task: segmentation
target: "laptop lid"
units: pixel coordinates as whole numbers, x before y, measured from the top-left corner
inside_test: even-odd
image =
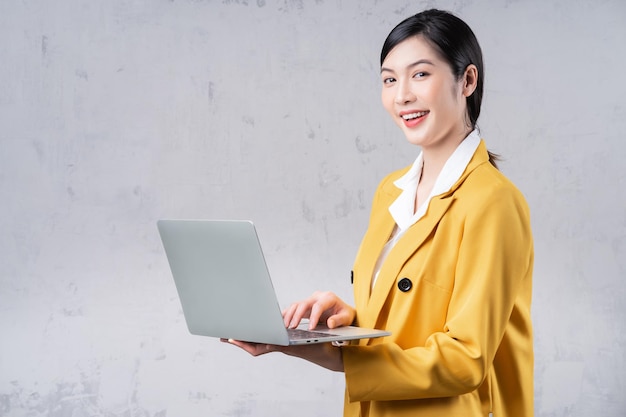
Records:
[[[312,336],[298,341],[290,340],[282,319],[280,308],[263,255],[260,243],[253,223],[245,220],[158,220],[157,225],[168,260],[188,328],[191,334],[281,345],[304,343],[313,343],[385,336],[389,332],[351,327],[321,330],[326,336]]]

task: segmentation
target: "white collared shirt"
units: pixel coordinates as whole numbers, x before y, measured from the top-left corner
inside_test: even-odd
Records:
[[[420,180],[423,164],[423,152],[420,153],[411,167],[405,174],[394,182],[395,186],[403,191],[390,206],[389,211],[396,224],[390,240],[386,244],[381,253],[377,262],[372,282],[373,289],[381,268],[388,254],[402,235],[426,213],[430,202],[433,197],[446,192],[459,180],[469,163],[480,143],[480,137],[477,130],[473,130],[458,146],[446,162],[438,176],[431,192],[425,201],[415,210],[415,204],[417,189]]]

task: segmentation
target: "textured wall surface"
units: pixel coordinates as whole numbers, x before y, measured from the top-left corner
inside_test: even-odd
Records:
[[[485,53],[487,86],[480,127],[490,149],[504,156],[501,168],[526,195],[532,209],[536,251],[533,317],[536,335],[536,416],[626,416],[626,262],[625,85],[626,3],[622,0],[467,1],[141,0],[79,1],[5,0],[0,5],[0,416],[188,416],[340,416],[344,377],[278,354],[255,358],[216,340],[188,335],[155,224],[158,218],[250,218],[256,222],[279,298],[285,305],[318,289],[330,289],[352,300],[348,271],[365,226],[372,194],[381,176],[412,161],[419,150],[408,145],[381,107],[378,56],[384,37],[399,20],[426,7],[436,6],[457,12],[475,29]]]

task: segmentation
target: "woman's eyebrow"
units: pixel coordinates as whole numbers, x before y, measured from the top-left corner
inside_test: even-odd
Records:
[[[406,66],[408,67],[405,68],[410,69],[421,64],[433,65],[434,66],[433,62],[427,59],[421,59],[417,61]],[[384,67],[381,67],[381,73],[386,71],[387,72],[395,73],[396,72],[392,69]]]

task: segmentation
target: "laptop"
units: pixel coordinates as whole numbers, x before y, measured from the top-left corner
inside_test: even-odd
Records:
[[[391,334],[386,331],[349,326],[332,329],[319,325],[314,331],[309,331],[305,322],[295,330],[285,328],[279,304],[269,274],[254,224],[246,220],[158,220],[157,225],[170,267],[189,332],[196,335],[286,346],[290,345],[318,343],[380,337]]]

